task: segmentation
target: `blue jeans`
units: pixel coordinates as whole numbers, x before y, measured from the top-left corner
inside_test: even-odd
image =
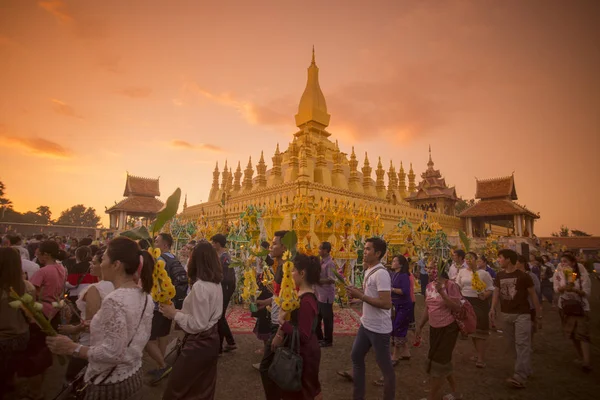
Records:
[[[390,334],[382,334],[369,331],[361,325],[358,331],[352,348],[351,357],[353,365],[353,378],[354,382],[353,393],[353,400],[364,400],[366,389],[366,375],[365,358],[371,347],[374,349],[377,363],[384,377],[384,400],[393,400],[395,397],[395,374],[391,359],[390,348]]]

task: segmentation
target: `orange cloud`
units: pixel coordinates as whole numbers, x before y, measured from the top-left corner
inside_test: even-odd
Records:
[[[57,99],[51,99],[51,100],[53,104],[53,108],[55,112],[62,115],[79,119],[83,119],[83,117],[77,114],[73,108],[73,107]]]
[[[68,10],[68,7],[64,1],[58,0],[48,0],[46,1],[39,1],[38,4],[39,6],[54,16],[58,20],[62,23],[71,23],[75,20]]]
[[[364,137],[364,133],[368,132],[370,137],[384,137],[393,142],[405,142],[413,138],[427,135],[444,122],[447,108],[441,107],[434,101],[432,96],[428,96],[411,87],[407,78],[393,76],[381,82],[352,82],[325,94],[329,112],[332,116],[332,128],[338,137],[354,141]],[[293,124],[300,95],[289,95],[272,99],[262,103],[256,103],[241,99],[231,92],[213,93],[202,88],[196,83],[189,83],[184,86],[184,98],[174,100],[174,104],[179,105],[193,95],[220,105],[236,109],[247,122],[254,125],[276,126],[289,128]]]
[[[128,97],[137,99],[140,98],[145,98],[149,97],[152,93],[152,89],[147,87],[129,87],[124,89],[117,91],[118,94]]]
[[[55,142],[45,139],[37,137],[23,138],[13,136],[3,135],[1,136],[0,145],[6,147],[19,148],[32,155],[43,157],[65,159],[71,158],[74,155],[72,151]]]
[[[223,149],[218,146],[210,144],[205,144],[203,143],[195,145],[183,140],[174,140],[170,142],[170,146],[177,149],[200,150],[205,150],[217,152],[221,152]]]

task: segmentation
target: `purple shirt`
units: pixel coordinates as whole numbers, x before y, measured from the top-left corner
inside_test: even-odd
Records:
[[[333,304],[335,297],[335,283],[329,284],[322,284],[315,285],[315,293],[318,301],[322,303],[328,303]],[[321,270],[320,279],[328,279],[335,280],[333,269],[335,268],[335,264],[331,256],[326,257],[321,259]]]

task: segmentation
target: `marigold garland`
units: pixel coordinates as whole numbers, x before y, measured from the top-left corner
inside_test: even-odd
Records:
[[[277,304],[281,307],[283,311],[288,312],[288,320],[289,318],[289,312],[299,308],[300,304],[299,298],[298,298],[295,284],[292,277],[293,263],[291,260],[291,253],[289,250],[284,253],[283,258],[284,262],[283,267],[283,276],[281,286],[280,295],[275,300]]]
[[[149,252],[152,256],[154,260],[153,279],[153,286],[151,291],[151,295],[154,301],[163,304],[172,304],[171,299],[175,297],[176,291],[174,286],[165,268],[166,264],[164,260],[158,258],[160,257],[161,253],[160,249],[156,248],[151,248]]]

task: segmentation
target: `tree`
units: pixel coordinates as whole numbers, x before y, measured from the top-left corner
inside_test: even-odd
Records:
[[[84,226],[89,227],[97,227],[100,221],[101,217],[96,214],[96,210],[90,207],[86,209],[85,205],[78,204],[62,212],[55,224],[58,225]]]
[[[456,203],[455,206],[455,215],[458,215],[465,210],[475,204],[475,200],[473,199],[466,200],[461,197],[460,197]]]
[[[593,235],[587,233],[583,231],[574,229],[575,230],[571,230],[571,235],[577,237],[589,237]]]
[[[561,225],[559,232],[553,232],[551,235],[554,237],[568,237],[570,232],[569,228],[563,225]]]
[[[49,207],[48,206],[44,206],[40,205],[42,206],[37,207],[36,213],[39,217],[39,222],[37,223],[46,224],[50,224],[52,221],[51,216],[52,218],[52,213]]]
[[[4,197],[6,188],[3,182],[1,180],[0,182],[0,218],[3,219],[5,214],[5,210],[12,208],[12,201],[7,198]]]

